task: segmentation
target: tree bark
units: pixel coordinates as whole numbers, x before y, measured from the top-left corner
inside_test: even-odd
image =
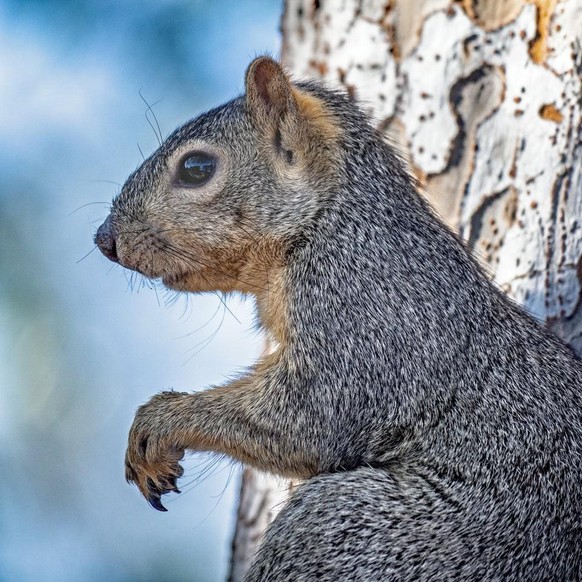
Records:
[[[582,0],[287,0],[282,22],[284,63],[296,78],[323,78],[329,85],[346,89],[373,117],[379,129],[394,143],[408,162],[425,195],[442,218],[459,233],[496,283],[513,299],[571,344],[578,353],[582,353],[582,39]],[[258,531],[276,515],[272,508],[253,513],[252,523],[261,525],[249,536],[243,535],[247,516],[241,504],[236,536],[253,542],[240,547],[234,541],[235,557],[245,552],[245,565],[261,537]],[[243,485],[242,498],[247,506],[257,508],[253,493]],[[259,497],[269,499],[269,481],[262,481]],[[241,581],[244,567],[230,578]]]
[[[277,478],[248,467],[243,472],[241,483],[240,495],[235,532],[233,539],[230,569],[228,580],[232,582],[239,582],[243,579],[264,532],[287,499],[293,485],[292,481]]]

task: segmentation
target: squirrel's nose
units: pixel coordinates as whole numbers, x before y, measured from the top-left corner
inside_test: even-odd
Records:
[[[95,243],[106,257],[112,261],[117,262],[119,261],[117,254],[116,238],[116,234],[112,225],[111,215],[109,215],[102,225],[99,227],[94,239]]]

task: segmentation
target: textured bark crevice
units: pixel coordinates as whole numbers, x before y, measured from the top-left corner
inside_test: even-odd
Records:
[[[332,86],[345,88],[368,111],[381,131],[397,144],[436,211],[464,238],[500,288],[582,353],[582,58],[580,34],[582,30],[582,2],[578,0],[319,0],[287,0],[282,21],[283,61],[296,78],[322,78]]]
[[[248,569],[257,548],[267,527],[284,504],[293,486],[293,482],[277,478],[250,468],[245,468],[242,475],[235,531],[233,538],[230,568],[228,582],[237,582],[243,579],[245,573]]]
[[[503,68],[484,64],[455,82],[451,88],[448,100],[457,126],[457,132],[450,143],[445,166],[442,171],[424,176],[425,194],[432,203],[437,212],[453,226],[456,226],[456,221],[473,172],[478,149],[476,135],[479,128],[489,117],[495,113],[503,101],[505,92],[505,77]],[[430,111],[429,117],[435,115],[434,111]]]

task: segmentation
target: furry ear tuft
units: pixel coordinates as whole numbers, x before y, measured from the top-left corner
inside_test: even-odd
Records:
[[[294,101],[291,84],[281,65],[269,57],[259,57],[250,64],[246,74],[246,98],[249,109],[256,118],[277,123],[288,110],[294,108]]]

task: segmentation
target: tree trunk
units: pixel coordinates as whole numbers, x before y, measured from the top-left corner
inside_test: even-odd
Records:
[[[282,22],[284,63],[296,78],[323,78],[329,85],[344,88],[372,115],[379,127],[402,153],[436,211],[462,237],[501,289],[582,353],[582,58],[580,34],[582,27],[582,0],[287,0]],[[263,516],[253,512],[253,523],[267,524],[276,513],[266,508]],[[247,518],[241,505],[236,536],[242,535]],[[243,498],[250,507],[249,494],[243,481]],[[260,495],[267,500],[269,494],[264,481]],[[257,547],[244,546],[247,558]],[[231,580],[241,580],[242,569]],[[255,544],[261,537],[253,531]]]

